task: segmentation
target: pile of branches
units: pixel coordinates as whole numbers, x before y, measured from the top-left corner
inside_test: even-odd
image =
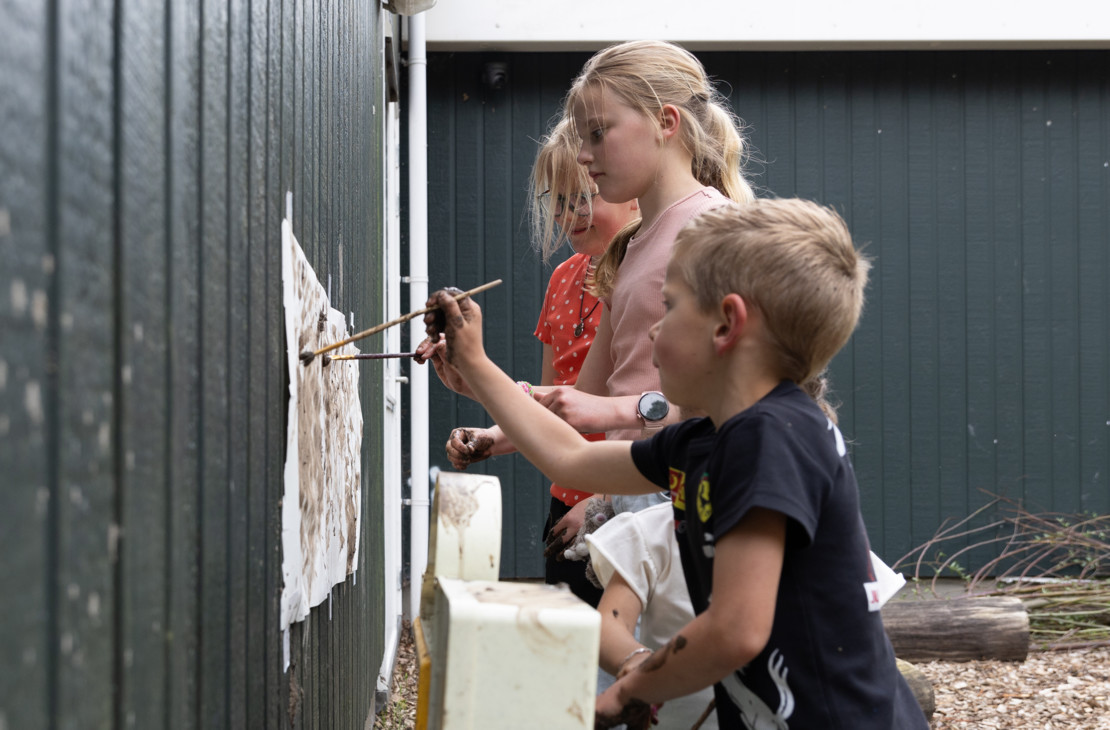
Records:
[[[1045,651],[1110,645],[1110,515],[1047,513],[1031,513],[1011,499],[997,497],[960,521],[946,520],[930,540],[897,561],[896,569],[909,573],[918,587],[926,585],[935,593],[940,579],[954,576],[964,581],[969,596],[1016,596],[1022,600],[1029,615],[1031,647]],[[986,550],[998,553],[973,572],[964,567],[973,552]]]

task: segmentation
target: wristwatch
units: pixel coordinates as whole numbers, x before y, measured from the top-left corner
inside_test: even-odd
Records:
[[[669,404],[663,393],[656,391],[648,391],[641,394],[637,404],[637,416],[643,430],[652,427],[657,428],[661,427],[660,422],[666,418],[669,412]]]

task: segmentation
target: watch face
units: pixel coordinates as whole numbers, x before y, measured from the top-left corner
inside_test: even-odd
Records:
[[[669,405],[666,399],[661,393],[655,392],[649,392],[643,394],[639,400],[638,409],[642,417],[647,421],[652,422],[659,421],[665,418],[669,411]]]

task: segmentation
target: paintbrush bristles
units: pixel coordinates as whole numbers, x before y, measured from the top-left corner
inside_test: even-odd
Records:
[[[416,317],[437,309],[439,306],[432,306],[411,312],[389,321],[370,328],[345,339],[318,349],[313,352],[305,351],[300,354],[300,358],[303,364],[307,365],[317,356],[377,333],[396,325],[404,323]],[[502,283],[500,278],[454,296],[455,301],[459,301],[492,288]]]

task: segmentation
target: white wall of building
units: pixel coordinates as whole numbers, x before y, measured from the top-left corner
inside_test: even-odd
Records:
[[[893,2],[889,0],[853,0],[837,3],[820,0],[783,0],[755,3],[738,0],[560,0],[550,3],[527,0],[441,0],[426,13],[428,50],[593,50],[618,41],[649,38],[672,40],[694,50],[934,49],[1110,48],[1110,3],[1105,0],[1059,0],[1050,3],[1018,0],[1003,3],[980,0],[933,0],[929,2]]]

